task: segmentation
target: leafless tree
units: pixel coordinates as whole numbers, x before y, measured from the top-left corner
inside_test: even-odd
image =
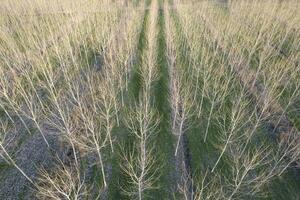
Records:
[[[130,131],[131,135],[132,133],[136,139],[133,149],[129,153],[124,150],[124,154],[122,156],[124,162],[121,166],[124,172],[130,179],[130,188],[124,191],[125,193],[133,198],[140,199],[140,200],[145,198],[145,191],[155,189],[155,183],[156,183],[160,173],[158,169],[162,168],[157,166],[157,159],[154,153],[154,147],[153,140],[154,134],[157,128],[159,121],[153,110],[149,108],[148,102],[143,102],[138,105],[129,111],[128,115],[126,119],[126,125]]]

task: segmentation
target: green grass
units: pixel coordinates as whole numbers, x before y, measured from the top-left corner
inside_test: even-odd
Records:
[[[158,111],[160,118],[159,129],[156,140],[157,142],[157,153],[161,162],[159,165],[162,166],[161,173],[162,174],[159,180],[160,185],[160,189],[153,194],[153,199],[171,199],[170,188],[174,187],[174,183],[171,177],[172,172],[174,172],[174,166],[171,165],[171,160],[174,153],[173,145],[175,141],[171,132],[171,127],[170,123],[171,115],[170,116],[171,110],[169,102],[169,73],[166,52],[165,27],[165,15],[163,9],[159,9],[158,18],[159,31],[158,36],[158,50],[157,54],[158,58],[158,79],[154,86],[154,94],[155,106]],[[159,1],[161,8],[163,4],[163,0]]]
[[[137,50],[138,50],[138,54],[137,59],[133,67],[131,79],[129,83],[129,89],[130,99],[133,101],[138,101],[142,86],[143,82],[141,75],[141,70],[140,68],[143,63],[143,56],[146,44],[146,38],[147,24],[149,16],[149,10],[146,10],[144,16],[141,31],[139,38]]]

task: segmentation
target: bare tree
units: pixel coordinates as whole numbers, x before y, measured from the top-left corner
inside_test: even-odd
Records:
[[[50,171],[50,172],[44,169],[40,169],[40,175],[37,181],[37,192],[36,196],[41,199],[51,199],[56,200],[60,199],[75,200],[80,200],[88,197],[88,189],[85,182],[85,177],[81,174],[80,169],[75,166],[66,166],[63,162],[59,160],[56,167]]]
[[[156,128],[157,128],[159,121],[153,110],[149,109],[148,110],[149,106],[147,102],[142,102],[134,108],[130,110],[126,119],[126,125],[130,131],[136,138],[136,142],[131,152],[124,151],[124,153],[122,156],[124,162],[121,166],[124,172],[130,179],[130,188],[123,191],[128,195],[132,197],[140,200],[145,198],[145,192],[152,189],[155,189],[155,185],[159,176],[159,170],[161,167],[157,166],[157,159],[154,154],[154,150],[155,146],[152,142]]]

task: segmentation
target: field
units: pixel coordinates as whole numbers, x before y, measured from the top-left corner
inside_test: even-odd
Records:
[[[144,199],[167,200],[171,199],[200,200],[300,200],[300,11],[300,1],[296,0],[205,0],[130,0],[2,0],[0,6],[0,200],[44,200]]]

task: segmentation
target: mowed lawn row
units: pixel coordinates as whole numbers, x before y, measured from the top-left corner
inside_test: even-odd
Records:
[[[231,1],[223,3],[216,1],[139,0],[133,1],[75,1],[47,2],[40,0],[29,1],[25,6],[20,0],[15,0],[15,5],[6,0],[1,8],[0,26],[0,199],[296,199],[300,198],[299,181],[300,147],[298,114],[299,86],[300,14],[296,11],[300,6],[298,1]]]

